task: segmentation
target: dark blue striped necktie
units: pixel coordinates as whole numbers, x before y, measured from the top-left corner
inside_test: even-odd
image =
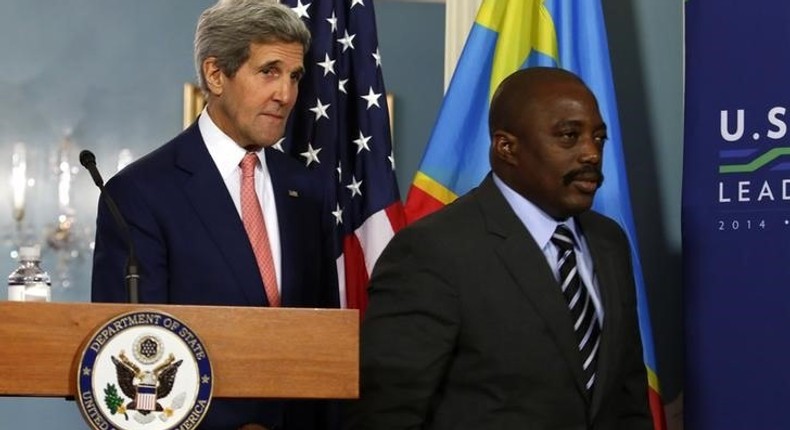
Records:
[[[600,340],[600,323],[592,300],[579,274],[574,250],[575,239],[571,230],[566,225],[558,225],[550,241],[558,248],[558,266],[561,289],[569,308],[581,355],[586,388],[590,393],[595,383],[597,356]]]

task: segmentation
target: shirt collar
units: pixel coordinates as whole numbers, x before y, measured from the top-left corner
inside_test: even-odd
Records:
[[[208,150],[218,169],[224,179],[235,172],[247,151],[241,147],[215,124],[208,113],[207,108],[204,108],[198,119],[198,127]],[[265,152],[262,150],[257,153],[260,160],[259,168],[265,165]]]
[[[559,224],[565,224],[574,234],[578,238],[579,234],[574,218],[570,218],[559,222],[551,217],[532,202],[521,195],[507,185],[494,173],[493,178],[495,184],[523,224],[541,249],[546,249],[554,232]],[[579,241],[577,238],[575,247],[579,248]]]

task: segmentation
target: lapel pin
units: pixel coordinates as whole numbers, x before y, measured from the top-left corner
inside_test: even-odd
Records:
[[[299,197],[298,191],[294,190],[288,190],[288,195],[291,197]]]

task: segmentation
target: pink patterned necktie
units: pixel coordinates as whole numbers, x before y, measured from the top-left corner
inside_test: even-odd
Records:
[[[241,171],[241,206],[243,223],[253,249],[263,282],[268,301],[271,307],[280,307],[280,295],[278,290],[276,274],[269,240],[262,210],[255,188],[255,168],[259,161],[257,154],[253,152],[248,152],[240,163]]]

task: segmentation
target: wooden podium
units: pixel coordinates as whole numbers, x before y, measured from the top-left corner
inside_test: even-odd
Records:
[[[358,397],[359,347],[359,316],[356,310],[236,307],[78,303],[0,302],[0,396],[73,397],[77,392],[77,365],[80,361],[83,345],[101,325],[117,315],[131,311],[154,310],[170,314],[187,324],[199,337],[209,353],[214,375],[213,398],[324,398],[345,399]]]

